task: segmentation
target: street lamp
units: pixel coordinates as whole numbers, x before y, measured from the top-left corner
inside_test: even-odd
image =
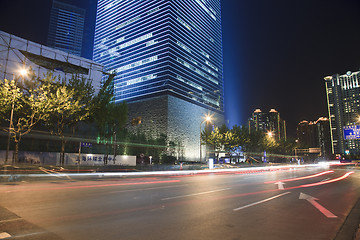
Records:
[[[201,142],[202,144],[201,139],[201,127],[202,123],[207,122],[211,122],[212,120],[211,116],[210,115],[206,115],[204,120],[200,123],[200,163],[202,160],[202,146]]]
[[[298,146],[296,146],[294,150],[295,158],[295,159],[298,163],[300,166],[300,160],[299,162],[297,154]],[[299,141],[299,140],[297,138],[295,141],[297,145]]]
[[[19,70],[19,74],[23,77],[24,77],[28,74],[28,70],[25,68],[23,68]]]
[[[13,94],[12,105],[11,107],[10,120],[8,132],[8,137],[6,153],[5,160],[5,165],[7,164],[9,151],[10,149],[10,145],[11,131],[13,123],[13,118],[15,103],[16,94]],[[28,73],[28,70],[25,68],[23,68],[18,71],[20,75],[20,76],[24,78]],[[17,85],[18,78],[14,77],[15,83],[15,88]]]

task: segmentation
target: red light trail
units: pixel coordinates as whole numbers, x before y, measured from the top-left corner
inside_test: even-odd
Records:
[[[264,182],[265,184],[269,183],[284,182],[295,181],[307,179],[318,177],[326,174],[333,173],[335,172],[331,170],[332,171],[328,171],[322,172],[312,175],[296,178],[287,179],[281,180],[272,181]]]

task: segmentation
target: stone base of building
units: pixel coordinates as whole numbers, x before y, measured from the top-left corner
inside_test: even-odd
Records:
[[[157,137],[161,134],[167,135],[168,139],[174,142],[179,146],[181,146],[181,150],[176,157],[181,161],[200,161],[200,124],[204,119],[206,115],[212,115],[212,121],[211,125],[220,126],[225,123],[223,114],[213,111],[170,95],[164,95],[134,102],[128,103],[128,119],[130,120],[141,116],[141,124],[135,127],[131,127],[129,131],[136,132],[140,132],[146,135],[146,136]],[[204,162],[206,151],[204,147],[202,149],[202,159]],[[201,125],[202,130],[205,128],[206,122]]]

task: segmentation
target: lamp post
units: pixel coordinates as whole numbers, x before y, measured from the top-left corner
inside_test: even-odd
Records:
[[[201,137],[201,129],[202,131],[201,127],[202,123],[206,122],[204,121],[208,122],[212,122],[210,121],[212,120],[210,115],[206,115],[208,116],[205,116],[205,118],[200,124],[200,163],[202,160],[202,146],[201,142],[202,144]]]
[[[300,166],[300,160],[299,162],[297,154],[298,152],[298,146],[296,146],[294,150],[294,154],[296,156],[294,156],[296,161],[297,161]],[[296,144],[298,144],[299,140],[295,140]]]
[[[273,137],[274,137],[274,133],[272,131],[268,131],[266,134],[267,138],[269,142],[274,140]],[[264,156],[263,159],[264,157],[264,162],[266,162],[266,148],[264,151]]]
[[[7,146],[5,160],[5,165],[7,164],[9,151],[10,149],[10,145],[11,131],[13,123],[13,118],[15,103],[16,94],[13,94],[12,105],[11,107],[10,120],[8,132],[8,135]],[[28,71],[24,68],[23,68],[19,70],[19,74],[24,78],[28,73]],[[15,87],[17,87],[18,78],[15,78]]]

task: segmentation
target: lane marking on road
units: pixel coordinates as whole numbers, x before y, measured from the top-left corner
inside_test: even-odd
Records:
[[[184,198],[188,197],[201,195],[208,194],[216,192],[224,191],[232,189],[230,188],[225,188],[223,189],[214,190],[210,191],[197,193],[185,195],[183,195],[172,197],[164,198],[160,200],[164,201],[174,199],[180,198]]]
[[[50,176],[54,176],[58,178],[61,178],[63,176],[67,177],[70,180],[72,180],[70,176],[68,174],[64,173],[60,173],[56,171],[47,169],[42,167],[39,167],[40,170],[50,175]]]
[[[12,236],[6,232],[1,232],[0,235],[0,239],[5,239],[13,237]]]
[[[237,208],[233,209],[233,211],[237,211],[240,210],[256,205],[272,200],[280,197],[291,193],[292,192],[287,192],[280,194],[266,199],[250,204]]]
[[[306,200],[316,208],[323,214],[328,218],[336,218],[338,217],[324,207],[317,202],[316,201],[320,199],[318,199],[309,195],[302,193],[300,193],[299,199],[301,199]]]
[[[274,183],[277,185],[278,185],[278,189],[280,190],[284,190],[284,185],[285,183],[279,181],[279,182]]]
[[[41,232],[35,232],[26,234],[18,235],[11,236],[9,237],[16,239],[14,238],[19,238],[30,237],[36,235],[45,234],[49,234],[50,232],[43,231]]]
[[[22,218],[16,218],[12,219],[0,220],[0,223],[3,223],[15,221],[22,220]]]

